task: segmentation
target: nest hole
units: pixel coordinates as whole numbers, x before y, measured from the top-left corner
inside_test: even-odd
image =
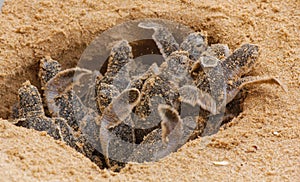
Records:
[[[145,40],[140,40],[132,42],[129,43],[132,48],[132,51],[134,59],[139,59],[137,58],[143,57],[142,61],[146,64],[151,64],[155,61],[159,66],[164,60],[156,44],[153,39],[143,39]],[[242,111],[242,106],[243,102],[246,97],[247,93],[246,90],[241,90],[234,100],[227,104],[226,108],[228,111],[228,113],[232,114],[232,117],[227,118],[223,121],[222,125],[227,123],[231,121],[233,117],[238,116]],[[101,169],[110,167],[106,165],[103,158],[103,155],[96,151],[95,151],[94,155],[98,155],[102,158],[101,159],[97,158],[98,159],[92,159],[92,161],[96,163]],[[107,58],[100,69],[100,71],[103,75],[105,74],[107,70],[108,60],[110,58]],[[208,36],[208,43],[209,45],[217,43],[219,43],[217,39],[212,36]],[[143,137],[139,137],[136,141],[137,144],[141,143],[144,137],[150,130],[145,133],[140,134],[140,132],[141,131],[136,131],[136,134],[139,134],[143,136]],[[126,165],[121,163],[120,162],[119,167],[116,167],[112,169],[117,172],[118,172]],[[146,55],[153,54],[158,55],[155,60],[149,59],[148,60],[146,56]],[[38,84],[39,88],[39,91],[42,92],[42,91],[39,84]],[[154,126],[156,127],[150,129],[152,130],[159,127],[160,126]],[[36,80],[35,83],[39,83]],[[68,67],[72,67],[70,66],[68,65]],[[18,111],[13,111],[16,112]]]

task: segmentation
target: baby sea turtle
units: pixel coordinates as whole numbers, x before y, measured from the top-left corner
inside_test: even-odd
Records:
[[[265,76],[244,76],[253,68],[258,56],[258,46],[250,44],[245,44],[231,54],[227,45],[223,44],[208,45],[206,37],[199,32],[190,33],[181,44],[177,42],[168,28],[155,21],[148,20],[138,23],[139,28],[154,30],[152,37],[164,59],[163,63],[146,66],[133,58],[131,43],[122,39],[115,43],[111,50],[106,71],[102,76],[98,70],[92,71],[81,68],[73,68],[61,71],[59,63],[49,58],[41,60],[39,77],[40,77],[43,93],[43,100],[50,117],[46,117],[41,97],[36,88],[27,81],[19,90],[20,107],[19,118],[17,125],[46,132],[56,139],[60,139],[89,158],[101,167],[114,166],[118,170],[119,166],[130,161],[137,162],[151,161],[159,159],[175,151],[187,141],[200,136],[210,135],[217,132],[224,118],[228,115],[226,105],[235,98],[237,94],[245,85],[255,83],[274,83],[285,88],[277,78]]]

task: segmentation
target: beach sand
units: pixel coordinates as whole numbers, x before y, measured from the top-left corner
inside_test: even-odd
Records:
[[[0,154],[0,181],[84,181],[89,180],[108,181],[201,181],[300,181],[300,19],[300,1],[296,0],[288,1],[276,1],[263,0],[259,1],[219,0],[212,1],[206,0],[201,1],[195,0],[168,1],[154,0],[145,2],[141,0],[134,1],[72,0],[64,2],[57,0],[38,1],[8,0],[4,2],[0,16],[0,96],[1,100],[0,109]],[[97,35],[109,28],[126,21],[141,18],[162,18],[179,22],[190,27],[196,31],[207,31],[210,43],[226,43],[233,50],[247,42],[259,45],[260,53],[257,64],[249,75],[267,75],[279,78],[288,87],[288,92],[284,92],[279,86],[267,84],[248,86],[247,90],[248,94],[243,105],[243,112],[208,140],[201,138],[189,142],[176,152],[157,162],[138,164],[130,163],[119,173],[114,173],[107,170],[101,170],[88,159],[63,143],[55,140],[43,133],[14,126],[11,119],[11,111],[17,100],[17,92],[22,83],[29,79],[32,84],[40,87],[37,76],[39,61],[42,57],[50,55],[54,59],[59,60],[64,68],[74,67],[83,51]]]

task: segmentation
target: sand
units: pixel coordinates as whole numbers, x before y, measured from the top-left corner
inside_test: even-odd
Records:
[[[71,0],[64,3],[58,0],[38,1],[8,0],[4,2],[0,16],[0,96],[1,100],[0,113],[0,181],[94,181],[156,181],[160,179],[166,181],[251,181],[300,181],[300,23],[300,0],[274,2],[269,0],[254,1],[222,0],[209,1],[187,0],[176,1],[170,0],[165,1],[155,0],[147,2],[140,0],[135,1]],[[11,110],[17,99],[17,90],[24,81],[30,80],[33,85],[40,86],[37,77],[39,59],[48,55],[62,63],[64,69],[75,66],[83,51],[96,36],[110,27],[129,20],[149,17],[169,19],[191,27],[196,31],[204,30],[208,33],[210,43],[227,43],[230,48],[234,49],[247,42],[258,44],[261,50],[258,63],[250,74],[255,75],[266,75],[278,77],[287,87],[289,91],[285,92],[278,86],[265,84],[247,87],[248,94],[243,106],[243,112],[211,138],[211,142],[205,143],[203,138],[199,138],[184,145],[180,150],[157,162],[141,164],[129,164],[119,173],[115,173],[98,169],[91,161],[64,144],[51,138],[44,133],[17,127],[11,124]]]

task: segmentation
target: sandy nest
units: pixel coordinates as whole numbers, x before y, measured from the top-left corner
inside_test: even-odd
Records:
[[[84,0],[73,0],[63,3],[58,0],[38,1],[9,0],[4,3],[0,17],[0,87],[1,93],[0,118],[0,175],[2,181],[30,181],[35,180],[48,181],[99,180],[122,181],[156,181],[161,178],[167,181],[200,181],[198,180],[220,181],[225,179],[238,181],[300,181],[300,35],[300,1],[295,0],[275,3],[265,0],[255,2],[234,0],[228,1],[221,0],[213,1],[206,0],[202,1],[195,0],[167,1],[153,0],[149,2],[138,0],[134,2],[124,1]],[[224,129],[220,130],[205,147],[201,138],[195,140],[186,144],[177,152],[155,163],[135,164],[129,164],[119,173],[114,173],[98,169],[91,161],[64,144],[51,138],[44,133],[17,127],[10,123],[11,110],[17,99],[17,90],[24,81],[29,80],[35,85],[39,86],[37,78],[38,62],[42,57],[49,55],[60,62],[66,68],[75,66],[83,51],[96,36],[105,30],[117,24],[129,20],[149,17],[168,19],[183,23],[197,31],[202,30],[207,32],[211,42],[227,43],[230,48],[234,49],[247,42],[258,44],[261,50],[258,63],[250,75],[268,75],[278,77],[290,89],[287,93],[277,86],[264,84],[259,86],[248,86],[248,95],[243,106],[243,112]]]

